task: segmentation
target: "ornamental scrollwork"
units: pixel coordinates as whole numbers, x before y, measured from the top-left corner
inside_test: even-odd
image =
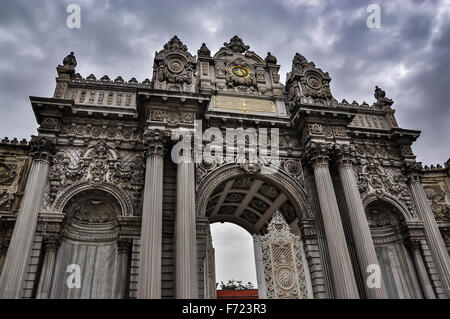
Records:
[[[17,174],[16,170],[17,166],[16,164],[12,164],[0,163],[0,185],[3,186],[10,186],[13,182],[17,175]]]
[[[397,199],[405,205],[409,212],[411,217],[417,217],[415,209],[412,203],[410,192],[406,184],[406,179],[400,171],[393,168],[382,166],[378,160],[374,159],[368,159],[368,161],[364,164],[357,166],[357,177],[359,190],[363,197],[367,194],[373,193],[380,197],[381,197],[385,194],[389,195]]]
[[[281,213],[277,210],[274,214],[267,228],[268,233],[263,236],[254,235],[254,240],[256,244],[261,246],[264,266],[264,276],[267,292],[268,299],[307,299],[306,279],[301,255],[300,238],[292,233],[289,226]]]
[[[94,188],[98,185],[109,183],[113,184],[129,194],[137,204],[143,185],[143,180],[145,165],[143,154],[139,152],[119,151],[113,146],[102,140],[92,143],[85,148],[67,147],[59,149],[55,157],[54,165],[51,171],[49,181],[49,188],[47,198],[47,205],[50,206],[57,196],[68,187],[80,182],[87,182]]]
[[[156,53],[154,63],[154,88],[157,89],[179,91],[184,91],[195,92],[195,72],[197,63],[195,58],[188,51],[187,47],[180,40],[176,35],[167,43],[162,50]]]
[[[10,211],[12,203],[13,202],[15,198],[14,194],[9,193],[7,189],[0,189],[0,208],[3,208]]]
[[[433,186],[423,186],[435,217],[438,222],[449,223],[450,221],[450,205],[446,201],[446,194],[438,184]]]

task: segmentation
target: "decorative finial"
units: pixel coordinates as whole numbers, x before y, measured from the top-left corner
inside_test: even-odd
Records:
[[[240,53],[244,53],[245,51],[249,50],[250,47],[244,44],[241,38],[236,35],[229,41],[231,42],[228,43],[224,42],[224,46],[230,49],[234,52]]]
[[[277,63],[277,58],[270,53],[272,52],[268,52],[266,57],[265,60],[266,63],[275,64]]]
[[[198,51],[197,52],[198,56],[205,57],[211,57],[211,52],[207,47],[205,43],[202,43],[202,45]]]
[[[381,108],[385,106],[389,106],[389,107],[394,103],[392,99],[386,97],[386,95],[385,91],[380,88],[377,86],[376,85],[374,96],[377,101],[376,105]]]

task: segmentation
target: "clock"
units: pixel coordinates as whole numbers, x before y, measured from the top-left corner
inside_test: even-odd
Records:
[[[248,68],[245,67],[240,65],[235,65],[237,66],[233,66],[230,70],[231,74],[239,78],[247,78],[250,76],[250,72]]]

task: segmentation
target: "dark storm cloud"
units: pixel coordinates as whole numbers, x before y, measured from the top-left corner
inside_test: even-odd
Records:
[[[154,52],[160,49],[176,33],[194,55],[203,41],[214,53],[236,33],[256,52],[264,57],[269,50],[278,58],[282,77],[290,70],[292,58],[297,51],[331,74],[333,95],[338,99],[373,102],[374,85],[380,85],[394,101],[399,123],[402,127],[422,130],[422,136],[414,146],[418,159],[428,164],[443,163],[450,155],[448,137],[450,133],[449,117],[450,84],[450,8],[449,1],[338,1],[292,0],[266,1],[116,1],[95,0],[73,1],[0,1],[0,136],[27,138],[36,132],[36,124],[28,99],[28,95],[51,96],[54,88],[55,68],[70,51],[75,51],[78,62],[77,71],[86,76],[93,72],[98,78],[107,73],[112,79],[119,75],[127,80],[134,76],[140,81],[151,77]],[[67,29],[66,24],[66,6],[71,3],[80,4],[82,16],[81,29]],[[372,3],[378,3],[381,8],[381,29],[369,29],[366,25],[367,16],[366,7]]]

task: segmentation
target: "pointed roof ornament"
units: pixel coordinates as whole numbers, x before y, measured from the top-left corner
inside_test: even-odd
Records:
[[[269,64],[276,64],[277,62],[277,58],[270,53],[272,52],[268,52],[266,58],[265,57],[265,62]]]
[[[169,42],[164,45],[164,50],[177,50],[187,52],[187,46],[183,44],[181,40],[175,35],[172,38]]]
[[[231,42],[228,43],[224,42],[224,46],[230,49],[234,52],[239,53],[243,53],[248,50],[249,50],[250,46],[245,45],[242,40],[241,38],[236,35],[229,41]]]
[[[271,220],[268,225],[267,229],[269,232],[272,231],[279,232],[290,231],[290,228],[281,212],[280,211],[276,211],[273,215]]]
[[[207,47],[205,43],[202,43],[202,45],[198,51],[197,52],[198,56],[201,57],[211,57],[211,52]]]

